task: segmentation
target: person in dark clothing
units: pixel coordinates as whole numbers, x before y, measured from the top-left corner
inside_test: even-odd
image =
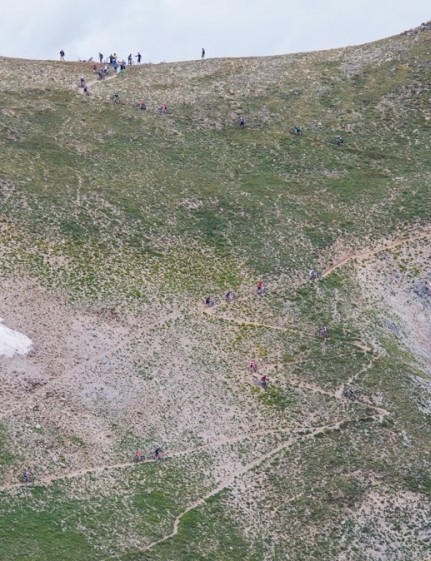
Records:
[[[202,48],[201,57],[203,60],[205,57],[205,50],[206,49]]]
[[[60,60],[63,61],[65,60],[65,53],[63,49],[61,49],[59,55],[60,53]]]
[[[136,56],[137,60],[137,63],[140,64],[141,64],[141,62],[142,56],[140,52],[138,52]]]

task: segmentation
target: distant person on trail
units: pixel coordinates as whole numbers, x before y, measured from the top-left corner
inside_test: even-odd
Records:
[[[85,84],[83,87],[83,91],[84,95],[89,96],[90,94],[88,86]]]
[[[249,364],[249,367],[250,371],[256,372],[257,370],[257,364],[255,360],[251,360]]]
[[[98,53],[100,63],[104,62],[103,61],[103,55],[100,51],[99,54]]]
[[[64,61],[65,59],[65,53],[63,49],[61,49],[59,55],[60,53],[60,61]]]
[[[32,479],[32,476],[30,471],[26,469],[27,470],[24,470],[22,475],[22,479],[24,483],[30,483]]]
[[[86,77],[82,76],[80,78],[80,87],[83,88],[85,84],[85,78]]]
[[[155,450],[154,454],[154,458],[155,460],[159,460],[163,459],[163,455],[164,455],[162,448],[158,447]]]
[[[139,109],[144,110],[146,110],[146,106],[145,101],[144,99],[141,99],[138,104]]]
[[[340,136],[338,138],[337,136],[336,142],[338,146],[344,146],[344,138]]]
[[[123,78],[124,77],[126,68],[126,66],[125,62],[122,62],[120,66],[120,74]]]
[[[230,301],[234,299],[234,293],[230,290],[226,293],[225,298],[228,301]]]
[[[240,116],[238,119],[238,123],[240,127],[240,128],[244,128],[245,126],[245,120],[243,116]]]
[[[265,388],[267,385],[269,380],[267,375],[261,375],[258,382],[261,387]]]
[[[131,52],[128,56],[128,64],[131,65],[132,65],[132,56]]]
[[[140,64],[141,64],[141,62],[142,56],[140,52],[138,52],[137,55],[134,56],[137,58],[137,63]]]
[[[134,460],[133,458],[134,463],[137,463],[145,461],[145,457],[141,450],[136,450],[135,453]]]
[[[201,53],[201,58],[204,59],[205,57],[205,50],[203,47]]]

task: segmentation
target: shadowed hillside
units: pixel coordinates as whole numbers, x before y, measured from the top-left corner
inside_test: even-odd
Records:
[[[267,58],[228,59],[129,67],[124,75],[97,80],[90,64],[1,59],[0,84],[0,259],[1,315],[6,325],[32,338],[34,350],[26,356],[0,357],[0,560],[243,561],[423,561],[430,556],[431,327],[430,220],[431,31],[426,28],[359,47]],[[19,478],[25,468],[31,471],[33,482],[24,486]],[[131,462],[137,448],[147,455],[144,463]],[[91,96],[83,95],[78,82],[85,75]],[[156,446],[165,450],[164,460],[152,459]],[[263,375],[270,377],[266,389],[255,383]],[[310,268],[321,273],[315,282],[307,279]],[[267,292],[257,296],[256,282],[263,281]],[[329,338],[318,336],[323,325],[329,328]],[[225,302],[227,290],[235,292],[235,301]],[[248,370],[251,359],[257,361],[257,373]],[[213,307],[204,307],[206,296],[216,301]],[[165,102],[168,114],[156,111]],[[136,106],[143,97],[147,111]]]

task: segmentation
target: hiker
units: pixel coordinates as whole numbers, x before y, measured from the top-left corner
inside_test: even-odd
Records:
[[[243,116],[240,116],[238,120],[238,125],[239,123],[240,128],[244,128],[245,126],[245,120]]]
[[[131,52],[128,56],[128,64],[131,65],[132,65],[132,56]]]
[[[139,109],[144,110],[146,110],[146,106],[145,101],[144,99],[141,99],[138,104]]]
[[[84,88],[85,84],[85,78],[86,77],[82,76],[80,78],[80,87],[83,88]]]
[[[255,360],[251,360],[249,364],[249,369],[254,372],[258,371],[257,370],[257,364]]]
[[[61,49],[59,55],[60,53],[60,61],[64,61],[65,59],[65,53],[63,49]]]
[[[344,138],[340,136],[336,138],[336,144],[339,146],[344,146]]]
[[[205,306],[207,307],[211,306],[212,302],[212,300],[210,296],[208,296],[205,300]]]
[[[262,293],[264,290],[264,285],[262,281],[259,281],[257,284],[257,290],[258,294]]]
[[[113,66],[115,74],[116,74],[118,69],[118,65],[116,61],[113,63]]]
[[[88,86],[85,84],[83,87],[83,91],[84,95],[89,96],[90,94]]]
[[[134,56],[137,58],[137,63],[140,64],[141,64],[141,62],[142,56],[140,52],[138,52],[137,55]]]
[[[204,59],[205,57],[205,50],[203,47],[201,53],[201,58]]]
[[[98,53],[100,63],[104,62],[103,61],[103,55],[100,51],[99,54]]]
[[[124,77],[126,68],[126,65],[124,61],[123,61],[120,66],[120,74],[123,78]]]

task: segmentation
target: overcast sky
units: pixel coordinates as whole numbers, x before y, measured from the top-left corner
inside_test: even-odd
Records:
[[[114,51],[124,58],[130,51],[135,55],[140,50],[144,62],[174,61],[199,58],[202,46],[206,49],[207,57],[226,57],[270,55],[323,49],[363,43],[399,33],[431,19],[431,0],[138,0],[10,0],[1,0],[2,16],[0,26],[0,56],[43,59],[57,59],[60,49],[65,49],[67,60],[87,59],[101,51],[105,56]]]

